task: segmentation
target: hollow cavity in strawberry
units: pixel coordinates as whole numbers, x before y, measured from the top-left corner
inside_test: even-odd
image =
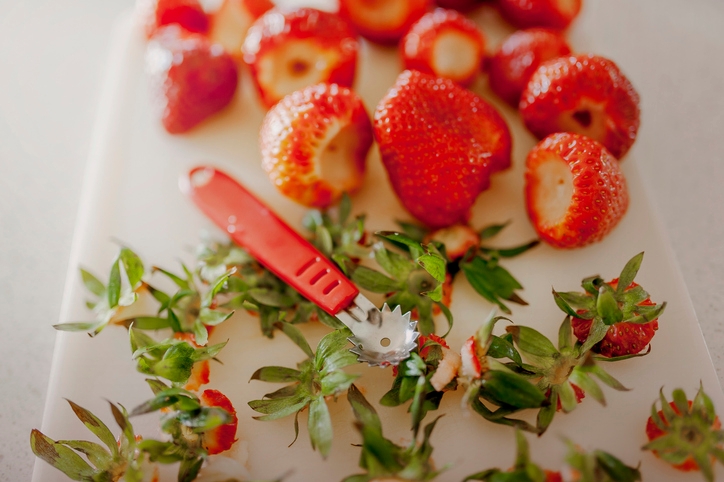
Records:
[[[517,28],[544,27],[559,29],[563,29],[567,28],[580,12],[582,0],[496,0],[502,15]]]
[[[371,41],[386,44],[394,44],[398,42],[414,22],[418,20],[427,10],[430,0],[339,0],[339,14],[348,21],[359,34]]]
[[[470,86],[480,71],[485,52],[485,39],[482,33],[471,20],[456,11],[437,8],[420,18],[410,29],[400,43],[401,52],[405,69],[416,70],[451,79],[464,86]]]
[[[715,412],[712,402],[701,386],[693,401],[687,399],[682,389],[674,389],[673,400],[669,403],[660,391],[659,403],[661,410],[656,411],[657,403],[652,407],[652,415],[648,418],[645,430],[649,443],[644,446],[643,450],[650,450],[657,456],[681,471],[702,471],[706,480],[714,481],[713,465],[719,460],[723,464],[722,451],[724,447],[724,433],[721,429],[721,423]]]
[[[525,197],[527,212],[534,228],[543,241],[557,248],[576,248],[600,241],[613,230],[626,213],[629,203],[629,196],[625,178],[617,160],[599,143],[582,135],[567,133],[553,134],[542,141],[527,155],[525,177]]]
[[[136,12],[140,22],[144,27],[147,38],[151,38],[161,27],[168,25],[174,24],[178,25],[188,32],[199,33],[206,33],[209,28],[209,18],[198,0],[138,0],[136,4]]]
[[[538,28],[517,31],[506,38],[489,59],[487,65],[489,84],[492,90],[501,98],[517,108],[523,91],[534,72],[545,61],[570,54],[571,50],[562,34],[554,30]]]
[[[234,58],[241,58],[241,48],[248,30],[254,21],[266,12],[275,6],[270,0],[223,0],[219,8],[210,14],[210,25],[208,33],[209,38],[212,42],[221,44]]]
[[[249,65],[255,84],[265,105],[269,108],[288,94],[321,82],[332,83],[351,88],[355,77],[358,47],[357,37],[347,22],[336,14],[311,8],[301,8],[290,12],[284,12],[274,9],[259,17],[249,29],[242,48],[244,62]]]
[[[371,122],[360,98],[350,89],[334,84],[318,84],[290,94],[272,108],[266,115],[260,133],[262,166],[277,189],[285,195],[304,205],[314,207],[326,207],[338,201],[344,192],[352,193],[358,189],[363,181],[367,154],[373,141]]]
[[[531,77],[521,97],[519,108],[525,124],[530,131],[539,138],[558,132],[571,132],[585,135],[603,144],[617,159],[621,159],[635,142],[640,122],[639,95],[631,83],[623,74],[615,63],[605,58],[588,54],[555,58],[541,64]]]
[[[153,99],[159,112],[163,125],[168,132],[174,134],[186,132],[201,122],[229,105],[234,97],[238,84],[238,72],[236,64],[220,45],[213,44],[204,36],[186,32],[177,25],[171,25],[162,28],[155,34],[148,46],[146,61],[150,76]]]
[[[374,132],[380,148],[382,160],[392,185],[400,201],[411,214],[430,227],[439,228],[467,221],[471,208],[479,194],[489,186],[491,173],[507,168],[510,164],[511,139],[507,124],[496,110],[481,98],[451,81],[415,71],[404,71],[398,78],[395,84],[377,106],[374,118]]]
[[[236,433],[238,424],[238,420],[236,412],[231,402],[224,394],[217,390],[208,389],[203,392],[200,397],[200,402],[202,406],[211,407],[217,407],[225,410],[233,417],[230,423],[219,426],[203,433],[202,438],[202,443],[204,447],[210,455],[217,454],[229,450],[236,441]]]

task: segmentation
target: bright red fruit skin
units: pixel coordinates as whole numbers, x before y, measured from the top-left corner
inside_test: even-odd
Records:
[[[415,217],[430,227],[439,228],[466,221],[477,196],[488,187],[490,174],[510,166],[511,138],[506,122],[493,107],[478,96],[447,79],[438,78],[416,71],[403,71],[389,92],[378,104],[374,117],[375,136],[380,148],[382,160],[393,188],[404,207]]]
[[[498,0],[498,6],[504,18],[517,28],[543,27],[561,30],[567,28],[580,12],[582,0]]]
[[[265,105],[269,108],[292,91],[321,82],[333,83],[350,88],[354,82],[359,44],[356,36],[350,25],[336,14],[309,8],[301,8],[287,13],[273,8],[257,19],[250,28],[242,48],[244,62],[249,66],[256,86]],[[299,66],[290,65],[288,58],[283,65],[272,71],[264,71],[265,66],[275,62],[274,57],[291,43],[296,41],[308,42],[302,48],[307,52],[313,51],[319,53],[317,59]],[[307,75],[310,70],[316,73],[311,81],[290,90],[279,88],[279,78],[285,80],[298,75]],[[332,52],[336,60],[329,61],[324,52]]]
[[[485,39],[482,33],[473,22],[457,11],[439,8],[427,13],[414,24],[403,38],[400,44],[400,48],[405,69],[416,70],[438,76],[450,78],[464,86],[470,86],[481,68],[485,52]],[[437,52],[436,43],[440,36],[452,32],[465,37],[465,44],[462,48],[473,48],[477,62],[465,73],[454,74],[450,71],[450,66],[446,67],[436,66],[435,55],[451,57],[456,53],[441,49]]]
[[[343,192],[352,193],[362,184],[366,163],[366,156],[373,141],[372,126],[368,115],[360,98],[351,89],[333,84],[319,84],[288,95],[278,103],[267,113],[260,132],[260,142],[262,158],[262,166],[277,189],[286,196],[304,205],[312,207],[326,207],[339,200]],[[326,148],[328,141],[327,136],[331,125],[337,123],[349,127],[356,142],[352,156],[344,159],[347,174],[340,178],[330,179],[325,177],[325,168],[320,150]]]
[[[222,408],[232,415],[232,422],[217,427],[208,431],[203,433],[203,445],[209,455],[217,454],[229,450],[236,441],[236,434],[238,423],[238,418],[235,410],[230,400],[224,394],[217,390],[207,389],[200,396],[201,406]]]
[[[525,183],[525,199],[528,216],[541,239],[552,246],[559,248],[577,248],[602,240],[619,222],[628,208],[629,198],[626,182],[618,162],[600,143],[581,135],[570,133],[557,133],[547,137],[531,150],[526,160]],[[541,190],[550,190],[559,187],[549,185],[539,177],[538,170],[544,162],[564,162],[570,172],[572,187],[570,203],[561,219],[551,220],[546,218],[536,200],[540,198]]]
[[[492,90],[505,101],[517,108],[523,91],[531,77],[540,64],[550,59],[569,55],[571,51],[563,35],[555,30],[539,28],[516,31],[506,39],[489,59],[488,64],[489,83]]]
[[[339,14],[349,22],[360,35],[371,41],[383,44],[396,44],[405,34],[414,22],[424,15],[430,4],[430,0],[339,0]]]
[[[212,44],[202,35],[185,32],[178,25],[170,25],[159,30],[150,43],[147,53],[147,63],[152,85],[152,91],[165,128],[169,133],[176,134],[186,132],[205,119],[226,107],[234,97],[238,84],[238,72],[236,64],[231,57],[220,45]]]
[[[557,58],[541,64],[531,77],[521,97],[519,108],[525,124],[532,133],[540,138],[555,132],[573,132],[586,135],[601,143],[618,159],[623,157],[635,141],[640,122],[639,96],[631,83],[611,60],[589,54]]]
[[[478,6],[482,4],[484,0],[435,0],[436,5],[442,8],[450,9],[454,9],[463,12],[468,12]]]
[[[184,30],[195,33],[206,33],[209,28],[209,19],[200,4],[198,0],[139,0],[137,3],[137,12],[144,27],[147,38],[151,38],[156,32],[160,28],[167,25],[176,24],[184,28]]]

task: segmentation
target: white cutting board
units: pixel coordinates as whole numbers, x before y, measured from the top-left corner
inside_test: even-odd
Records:
[[[60,322],[90,320],[92,315],[84,306],[86,294],[76,268],[82,266],[104,279],[117,252],[116,239],[136,250],[145,262],[179,272],[179,258],[189,262],[202,229],[215,230],[177,189],[177,178],[198,163],[211,163],[243,181],[297,229],[305,209],[276,193],[261,169],[256,136],[264,114],[246,71],[233,106],[184,136],[169,136],[150,112],[143,63],[144,41],[128,15],[119,20],[109,58],[110,66],[88,167]],[[646,152],[634,149],[623,163],[631,195],[631,209],[617,229],[601,243],[577,251],[558,251],[543,245],[505,264],[526,288],[521,295],[531,304],[527,307],[513,306],[513,320],[555,337],[562,315],[551,298],[551,287],[564,291],[578,289],[581,278],[595,273],[611,279],[634,253],[647,252],[638,280],[659,301],[669,301],[649,356],[605,366],[632,392],[619,392],[603,387],[609,406],[603,407],[588,397],[571,415],[559,414],[542,439],[530,437],[532,458],[548,468],[557,469],[565,449],[560,437],[569,437],[587,449],[599,448],[610,451],[632,466],[640,462],[645,481],[700,481],[700,474],[681,474],[639,448],[645,443],[644,424],[661,386],[667,395],[680,386],[693,396],[701,380],[720,412],[724,414],[724,399],[685,287],[660,223],[643,188],[636,162]],[[214,332],[211,342],[230,341],[219,357],[225,365],[213,364],[210,386],[228,394],[239,413],[238,445],[229,454],[242,462],[249,453],[247,466],[254,478],[272,478],[292,470],[286,481],[337,480],[360,471],[357,466],[360,438],[351,425],[351,412],[344,397],[331,404],[335,440],[327,462],[309,448],[305,414],[300,417],[300,439],[289,449],[293,434],[293,417],[271,422],[256,422],[247,402],[275,389],[277,385],[247,381],[256,369],[265,365],[293,366],[305,356],[281,334],[271,341],[261,336],[256,318],[239,313]],[[142,374],[135,372],[124,328],[110,327],[93,340],[82,334],[58,333],[42,431],[54,439],[89,439],[93,436],[76,420],[64,399],[69,399],[95,412],[116,432],[106,399],[131,408],[151,396]],[[465,416],[459,409],[461,392],[446,394],[439,412],[428,415],[446,414],[433,433],[434,459],[438,466],[452,465],[438,480],[460,480],[466,475],[493,466],[508,468],[514,461],[513,430],[492,424],[473,414]],[[478,198],[472,223],[475,228],[512,219],[512,224],[493,242],[502,246],[524,242],[535,236],[524,214],[522,194],[522,164],[535,139],[526,132],[514,110],[497,102],[483,84],[475,89],[498,106],[510,124],[514,139],[513,169],[492,178],[492,188]],[[376,148],[372,148],[364,189],[354,198],[355,212],[367,212],[370,229],[392,229],[394,219],[409,219],[390,190]],[[400,70],[397,52],[363,43],[356,87],[371,113]],[[409,440],[409,417],[404,408],[390,409],[375,404],[393,381],[389,371],[359,366],[353,369],[364,376],[357,383],[379,410],[386,436],[399,444]],[[456,324],[447,341],[455,349],[474,332],[492,307],[460,279],[456,282],[452,307]],[[603,51],[608,36],[586,12],[606,13],[606,0],[591,1],[569,36],[575,50]],[[492,10],[483,9],[476,15],[493,46],[509,31]],[[66,480],[62,473],[37,460],[33,480],[47,482]],[[139,433],[158,437],[156,414],[134,420]],[[313,345],[325,330],[310,325],[304,329]]]

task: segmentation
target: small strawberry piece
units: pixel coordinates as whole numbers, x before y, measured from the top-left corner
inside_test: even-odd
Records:
[[[275,5],[269,0],[223,0],[219,8],[210,15],[210,25],[208,36],[212,42],[221,44],[234,57],[241,57],[241,48],[248,30],[254,21]]]
[[[461,258],[472,248],[479,246],[481,241],[479,234],[468,225],[461,224],[457,224],[448,227],[436,230],[431,233],[426,237],[425,242],[436,241],[445,244],[445,253],[449,261],[453,261]]]
[[[429,353],[429,346],[424,345],[429,341],[427,340],[437,343],[446,349],[450,349],[448,345],[444,338],[434,334],[431,334],[426,336],[421,334],[418,338],[418,344],[419,354],[421,358],[426,359]]]
[[[186,31],[196,33],[206,33],[209,28],[209,19],[198,0],[138,0],[136,6],[136,11],[141,23],[144,27],[146,36],[150,39],[160,28],[167,25],[176,24],[184,28]]]
[[[209,383],[210,379],[210,365],[209,360],[202,360],[194,363],[190,377],[184,386],[185,390],[198,391],[200,387]],[[175,332],[173,336],[174,339],[183,340],[185,341],[195,348],[199,347],[195,340],[194,334],[189,332]],[[208,327],[209,335],[213,328],[214,327]]]
[[[396,44],[415,22],[426,13],[431,0],[340,0],[339,14],[349,21],[360,35],[374,42],[385,44]]]
[[[578,0],[498,0],[498,6],[504,18],[517,28],[544,27],[562,30],[568,27],[580,12],[582,1]]]
[[[218,407],[224,409],[232,415],[232,422],[214,428],[203,433],[202,440],[203,446],[211,456],[216,454],[229,450],[236,441],[236,434],[238,423],[236,411],[228,398],[218,390],[208,389],[203,392],[200,397],[200,402],[202,406],[211,407]]]
[[[672,465],[676,469],[686,472],[702,470],[706,480],[714,481],[713,465],[717,459],[716,454],[721,454],[724,434],[721,430],[721,423],[708,396],[700,389],[694,400],[687,400],[683,390],[678,389],[674,391],[674,401],[667,402],[662,392],[659,402],[666,405],[656,412],[656,402],[652,410],[656,418],[652,415],[647,420],[645,431],[649,442],[643,449],[649,450]]]
[[[585,392],[577,385],[573,383],[570,383],[574,393],[575,397],[577,403],[581,403],[581,402],[585,397]],[[558,398],[556,406],[556,411],[560,411],[564,409],[563,408],[560,398]],[[546,393],[546,397],[550,397],[551,390],[549,389]]]
[[[282,12],[276,9],[270,10],[255,21],[249,29],[242,48],[244,61],[249,65],[257,88],[265,105],[269,108],[286,95],[305,87],[323,82],[334,83],[350,88],[355,78],[358,44],[356,36],[350,25],[338,15],[310,8],[301,8],[290,12]]]
[[[521,95],[531,77],[541,63],[554,58],[569,55],[571,51],[563,35],[554,30],[539,28],[516,31],[503,42],[489,59],[488,65],[489,83],[492,90],[501,98],[517,108],[520,100]]]
[[[442,391],[451,382],[456,378],[457,374],[461,367],[461,357],[458,353],[447,348],[443,348],[443,357],[434,373],[430,379],[430,383],[436,391]]]
[[[544,470],[545,480],[545,482],[563,482],[563,480],[561,472],[556,471]]]
[[[619,222],[628,208],[629,198],[626,182],[617,160],[599,143],[584,136],[570,133],[558,133],[545,138],[528,154],[525,175],[525,198],[528,215],[539,236],[550,245],[559,248],[577,248],[602,240]]]
[[[410,70],[417,70],[453,80],[464,86],[470,86],[480,71],[485,52],[485,40],[483,34],[472,21],[456,11],[437,8],[420,18],[410,29],[400,43],[404,67]]]
[[[210,116],[221,110],[229,104],[233,98],[238,84],[238,73],[236,64],[220,45],[214,45],[201,35],[184,32],[179,26],[173,25],[162,28],[154,37],[147,48],[147,63],[152,85],[152,92],[162,119],[162,123],[168,132],[174,134],[186,132]]]
[[[623,157],[635,141],[640,122],[639,96],[629,80],[623,75],[615,63],[602,57],[591,55],[577,55],[550,60],[541,64],[531,77],[521,97],[519,108],[526,126],[535,135],[540,138],[555,132],[572,132],[582,134],[600,142],[619,160]]]
[[[467,377],[473,379],[480,378],[482,375],[482,366],[478,352],[478,345],[475,336],[472,336],[466,340],[461,349],[461,363],[460,376]]]
[[[497,110],[478,96],[447,79],[438,78],[416,71],[404,71],[388,93],[377,106],[374,118],[375,136],[379,144],[382,160],[396,194],[406,209],[415,217],[433,229],[467,221],[472,206],[479,194],[489,186],[491,173],[510,166],[511,138],[507,125]]]
[[[360,98],[350,89],[333,84],[318,84],[293,93],[282,100],[267,113],[260,132],[262,166],[276,187],[285,195],[306,206],[326,207],[338,201],[344,192],[353,193],[362,183],[365,170],[366,157],[373,140],[371,122]]]

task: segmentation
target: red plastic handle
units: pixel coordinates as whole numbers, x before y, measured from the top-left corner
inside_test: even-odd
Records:
[[[182,189],[213,222],[228,233],[234,242],[247,249],[252,256],[305,297],[332,315],[347,307],[359,292],[355,285],[348,280],[341,271],[311,244],[297,233],[244,187],[224,172],[208,167],[198,167],[191,170],[187,180],[183,180]]]

